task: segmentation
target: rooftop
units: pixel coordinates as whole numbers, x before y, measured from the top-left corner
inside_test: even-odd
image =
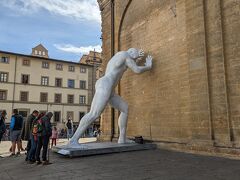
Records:
[[[69,61],[57,59],[42,57],[35,56],[31,55],[29,55],[18,53],[13,52],[5,51],[0,50],[0,53],[12,55],[19,56],[24,56],[24,57],[36,59],[40,59],[48,61],[54,61],[58,62],[67,63],[78,65],[81,65],[88,66],[92,67],[94,65],[84,64],[82,63]]]

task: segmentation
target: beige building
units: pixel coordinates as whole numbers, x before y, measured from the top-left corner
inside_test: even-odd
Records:
[[[124,75],[116,91],[129,103],[129,119],[127,132],[130,137],[141,135],[145,138],[166,147],[176,147],[184,149],[189,149],[217,151],[224,150],[229,153],[239,152],[240,144],[240,35],[240,6],[239,1],[233,0],[134,0],[98,0],[102,16],[103,64],[104,69],[108,61],[116,52],[132,47],[141,48],[154,57],[152,70],[140,75],[135,74],[129,70]],[[119,112],[108,107],[103,114],[101,128],[103,132],[102,137],[108,139],[118,137],[117,121]]]
[[[92,80],[93,70],[93,66],[84,64],[48,58],[48,52],[41,44],[32,49],[32,54],[28,55],[2,51],[0,51],[0,110],[6,110],[8,114],[8,118],[6,122],[9,123],[12,109],[17,108],[21,114],[25,117],[35,109],[41,112],[51,111],[54,115],[51,122],[58,123],[65,122],[68,117],[72,118],[75,124],[77,124],[83,115],[88,112],[93,94],[93,84]]]

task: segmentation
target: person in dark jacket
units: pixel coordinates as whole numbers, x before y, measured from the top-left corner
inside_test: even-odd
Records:
[[[26,151],[27,149],[26,161],[30,159],[28,159],[30,148],[31,150],[31,138],[32,124],[35,118],[38,116],[39,112],[36,110],[34,110],[27,118],[25,122],[24,120],[23,127],[21,134],[21,139],[27,141],[28,141]]]
[[[33,120],[32,124],[31,135],[30,134],[31,140],[31,148],[28,154],[28,163],[32,164],[35,163],[36,159],[35,160],[36,156],[35,158],[36,151],[38,140],[38,133],[37,135],[38,129],[38,121],[46,114],[44,113],[40,113],[37,118]]]
[[[20,153],[21,145],[21,132],[23,124],[23,118],[22,116],[18,114],[18,109],[14,109],[13,112],[13,114],[11,118],[10,128],[11,132],[10,131],[12,144],[11,150],[12,152],[11,156],[15,155],[16,144],[17,144],[17,148],[18,150],[17,155],[21,154]]]
[[[36,153],[36,163],[39,164],[43,163],[43,165],[45,165],[49,164],[49,161],[47,159],[47,155],[49,140],[52,134],[52,128],[51,123],[50,121],[53,115],[52,112],[48,112],[45,116],[42,117],[38,123],[39,123],[41,127],[41,131],[38,132],[38,141]],[[40,157],[40,153],[42,148],[43,148],[42,155],[42,161],[44,162],[41,162]]]
[[[5,110],[4,109],[1,113],[0,118],[0,144],[2,139],[2,138],[6,130],[6,127],[5,122],[6,116],[7,114]]]
[[[71,117],[69,117],[67,122],[65,126],[66,126],[67,130],[67,136],[68,140],[72,137],[73,133],[73,123],[71,119]]]

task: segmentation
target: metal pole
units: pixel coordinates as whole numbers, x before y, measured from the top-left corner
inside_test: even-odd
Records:
[[[47,157],[48,161],[49,163],[50,161],[50,151],[49,153],[50,149],[50,137],[49,137],[48,150],[48,159]]]
[[[15,60],[15,65],[14,76],[13,89],[13,93],[12,106],[12,113],[13,111],[15,100],[15,96],[16,82],[16,76],[17,62],[18,57],[16,55]]]
[[[114,15],[114,0],[111,0],[111,55],[113,58],[115,51],[115,47],[114,49],[115,43],[115,38],[114,40],[115,36],[114,35],[115,31],[114,18],[115,20]],[[115,128],[115,112],[114,108],[111,108],[111,130],[112,128],[111,132],[112,130],[111,135],[111,141],[113,140]]]

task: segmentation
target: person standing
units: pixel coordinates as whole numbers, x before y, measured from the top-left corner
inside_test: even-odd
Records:
[[[5,133],[3,136],[3,137],[5,141],[9,141],[10,140],[9,137],[9,129],[7,127]]]
[[[32,132],[31,134],[32,128],[32,124],[35,118],[38,116],[39,112],[36,110],[35,110],[32,112],[33,113],[28,116],[26,121],[24,121],[23,126],[23,128],[21,134],[21,139],[27,141],[28,141],[26,149],[27,151],[26,159],[24,160],[28,161],[29,160],[28,156],[29,158],[29,152],[31,148],[31,138]]]
[[[58,132],[56,127],[54,127],[52,131],[52,132],[51,140],[52,138],[51,148],[52,148],[54,144],[56,147],[56,141],[58,137]]]
[[[13,114],[11,118],[10,128],[11,132],[10,131],[12,144],[11,151],[11,156],[15,155],[16,146],[17,144],[17,148],[18,150],[17,155],[20,155],[21,145],[21,132],[23,125],[23,117],[18,113],[18,109],[14,109],[13,112]]]
[[[66,124],[67,132],[67,136],[68,140],[72,137],[73,131],[73,123],[70,117],[69,116],[67,123]]]
[[[37,123],[38,123],[38,140],[36,154],[36,163],[39,164],[48,165],[49,163],[50,165],[49,160],[47,160],[47,155],[49,140],[52,134],[52,128],[51,123],[50,121],[53,115],[52,112],[48,112],[46,115],[39,119]],[[41,162],[40,157],[40,153],[42,148],[43,148],[42,155],[42,161],[44,162]]]
[[[44,113],[40,113],[37,118],[33,120],[32,125],[30,137],[31,137],[31,148],[29,152],[28,159],[28,161],[30,164],[35,163],[36,159],[35,154],[36,154],[36,150],[38,141],[38,121],[46,114]]]
[[[4,109],[1,113],[0,118],[0,144],[2,139],[2,138],[6,131],[6,126],[5,122],[6,116],[7,114],[5,110]]]

